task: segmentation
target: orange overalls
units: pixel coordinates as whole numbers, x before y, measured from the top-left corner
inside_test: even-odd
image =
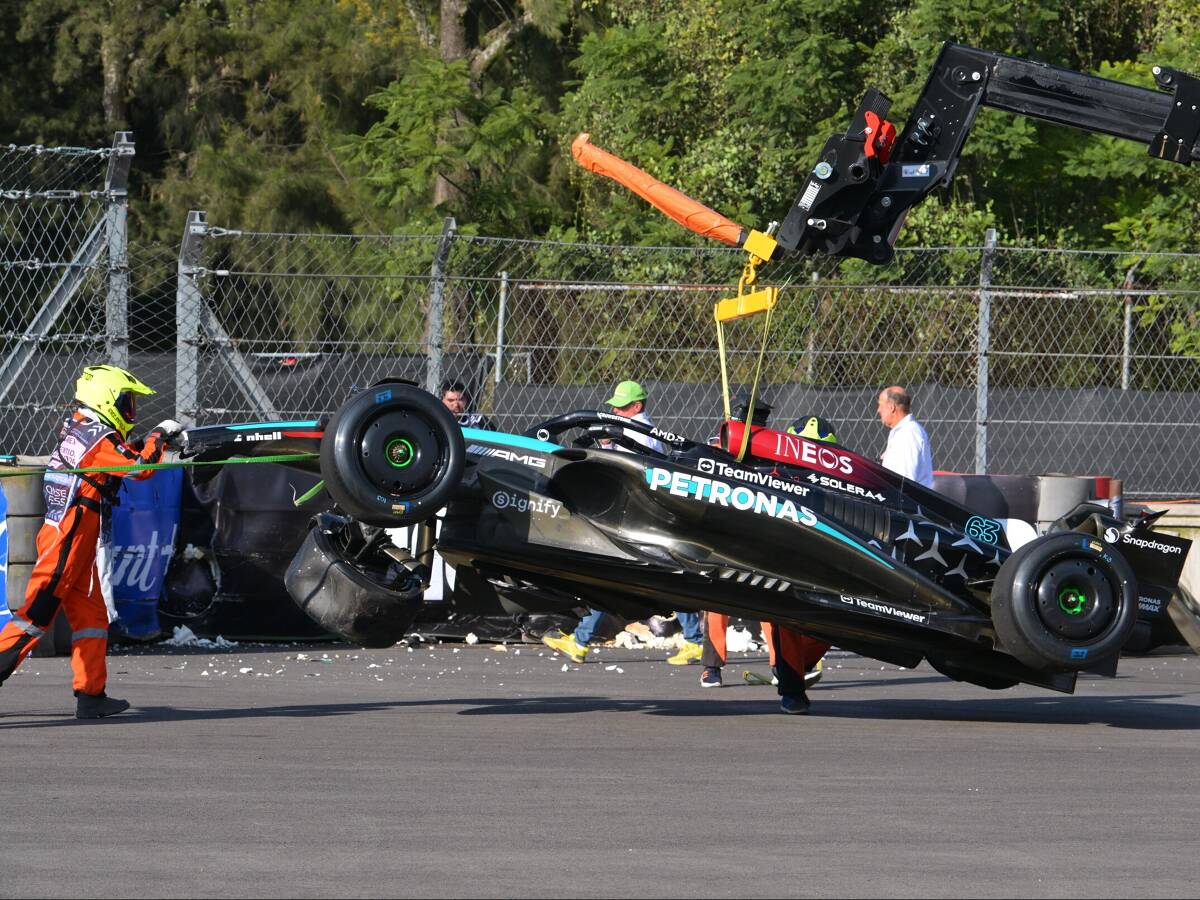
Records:
[[[164,448],[163,435],[156,429],[147,439],[140,453],[121,440],[115,429],[81,409],[63,424],[59,443],[50,457],[43,488],[46,504],[46,519],[36,538],[38,557],[31,575],[24,604],[0,632],[0,685],[8,678],[50,627],[61,606],[72,629],[73,687],[78,694],[101,695],[105,690],[108,619],[95,562],[102,521],[108,519],[111,503],[122,477],[147,478],[152,470],[134,473],[127,471],[72,474],[61,470],[159,462]]]
[[[795,694],[804,692],[804,673],[816,665],[830,647],[829,643],[810,637],[791,627],[764,621],[761,624],[764,640],[768,646],[769,662],[771,667],[777,670],[780,694]],[[723,667],[726,661],[726,630],[731,616],[710,611],[705,613],[705,636],[704,651],[701,661],[704,666]]]

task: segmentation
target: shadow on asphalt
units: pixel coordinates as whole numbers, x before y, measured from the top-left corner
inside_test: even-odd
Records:
[[[714,702],[699,699],[633,700],[594,697],[469,698],[204,709],[194,709],[154,706],[138,707],[113,719],[85,722],[40,713],[20,721],[0,721],[0,729],[88,726],[95,727],[116,724],[237,720],[263,718],[318,718],[445,707],[466,707],[456,711],[462,716],[582,714],[600,712],[616,712],[678,717],[722,718],[732,716],[779,715],[775,695],[767,698],[733,702]],[[1200,720],[1195,703],[1169,703],[1180,695],[1166,694],[1115,697],[977,698],[961,700],[931,699],[898,699],[844,700],[823,697],[824,689],[813,691],[812,719],[828,718],[984,722],[1004,722],[1045,725],[1077,725],[1102,724],[1117,728],[1157,730],[1199,730]]]

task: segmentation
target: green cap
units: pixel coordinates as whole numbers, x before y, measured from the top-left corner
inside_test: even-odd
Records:
[[[607,405],[618,408],[624,407],[636,401],[645,400],[647,396],[646,392],[638,382],[630,380],[626,380],[619,383],[616,387],[613,396],[606,401]]]

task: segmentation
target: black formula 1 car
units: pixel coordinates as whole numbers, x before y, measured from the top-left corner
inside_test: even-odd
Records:
[[[1027,524],[1021,541],[1008,523],[983,516],[846,448],[753,426],[743,462],[729,449],[742,447],[744,423],[730,420],[722,426],[719,448],[603,413],[575,412],[547,420],[522,435],[461,428],[435,397],[406,382],[385,381],[352,395],[329,421],[253,423],[189,429],[182,454],[203,460],[320,450],[295,464],[321,473],[338,509],[319,515],[287,574],[288,591],[324,627],[365,645],[386,646],[401,638],[419,612],[433,548],[457,568],[459,590],[503,594],[540,611],[589,605],[632,619],[672,610],[708,610],[787,623],[853,652],[911,668],[923,659],[951,678],[1000,689],[1023,682],[1072,693],[1079,670],[1114,675],[1120,651],[1142,617],[1165,615],[1191,542],[1150,530],[1155,516],[1139,510],[1117,519],[1105,505],[1082,504],[1039,537]],[[394,547],[386,528],[417,525],[413,548]],[[662,441],[667,453],[654,453],[628,435],[639,430]]]

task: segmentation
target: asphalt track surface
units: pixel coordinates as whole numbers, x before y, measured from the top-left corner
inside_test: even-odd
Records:
[[[338,645],[242,645],[224,652],[156,647],[113,650],[110,692],[136,704],[128,714],[93,723],[72,720],[67,659],[31,659],[0,691],[0,745],[4,753],[3,897],[731,896],[1195,896],[1200,880],[1197,762],[1200,757],[1200,658],[1178,652],[1123,660],[1118,679],[1085,678],[1073,697],[1022,687],[997,693],[950,681],[924,667],[909,671],[833,651],[809,717],[783,716],[770,687],[699,688],[698,670],[667,667],[660,652],[608,650],[581,667],[534,646],[365,650]],[[766,670],[761,657],[745,657],[725,670],[740,681],[742,668]]]

